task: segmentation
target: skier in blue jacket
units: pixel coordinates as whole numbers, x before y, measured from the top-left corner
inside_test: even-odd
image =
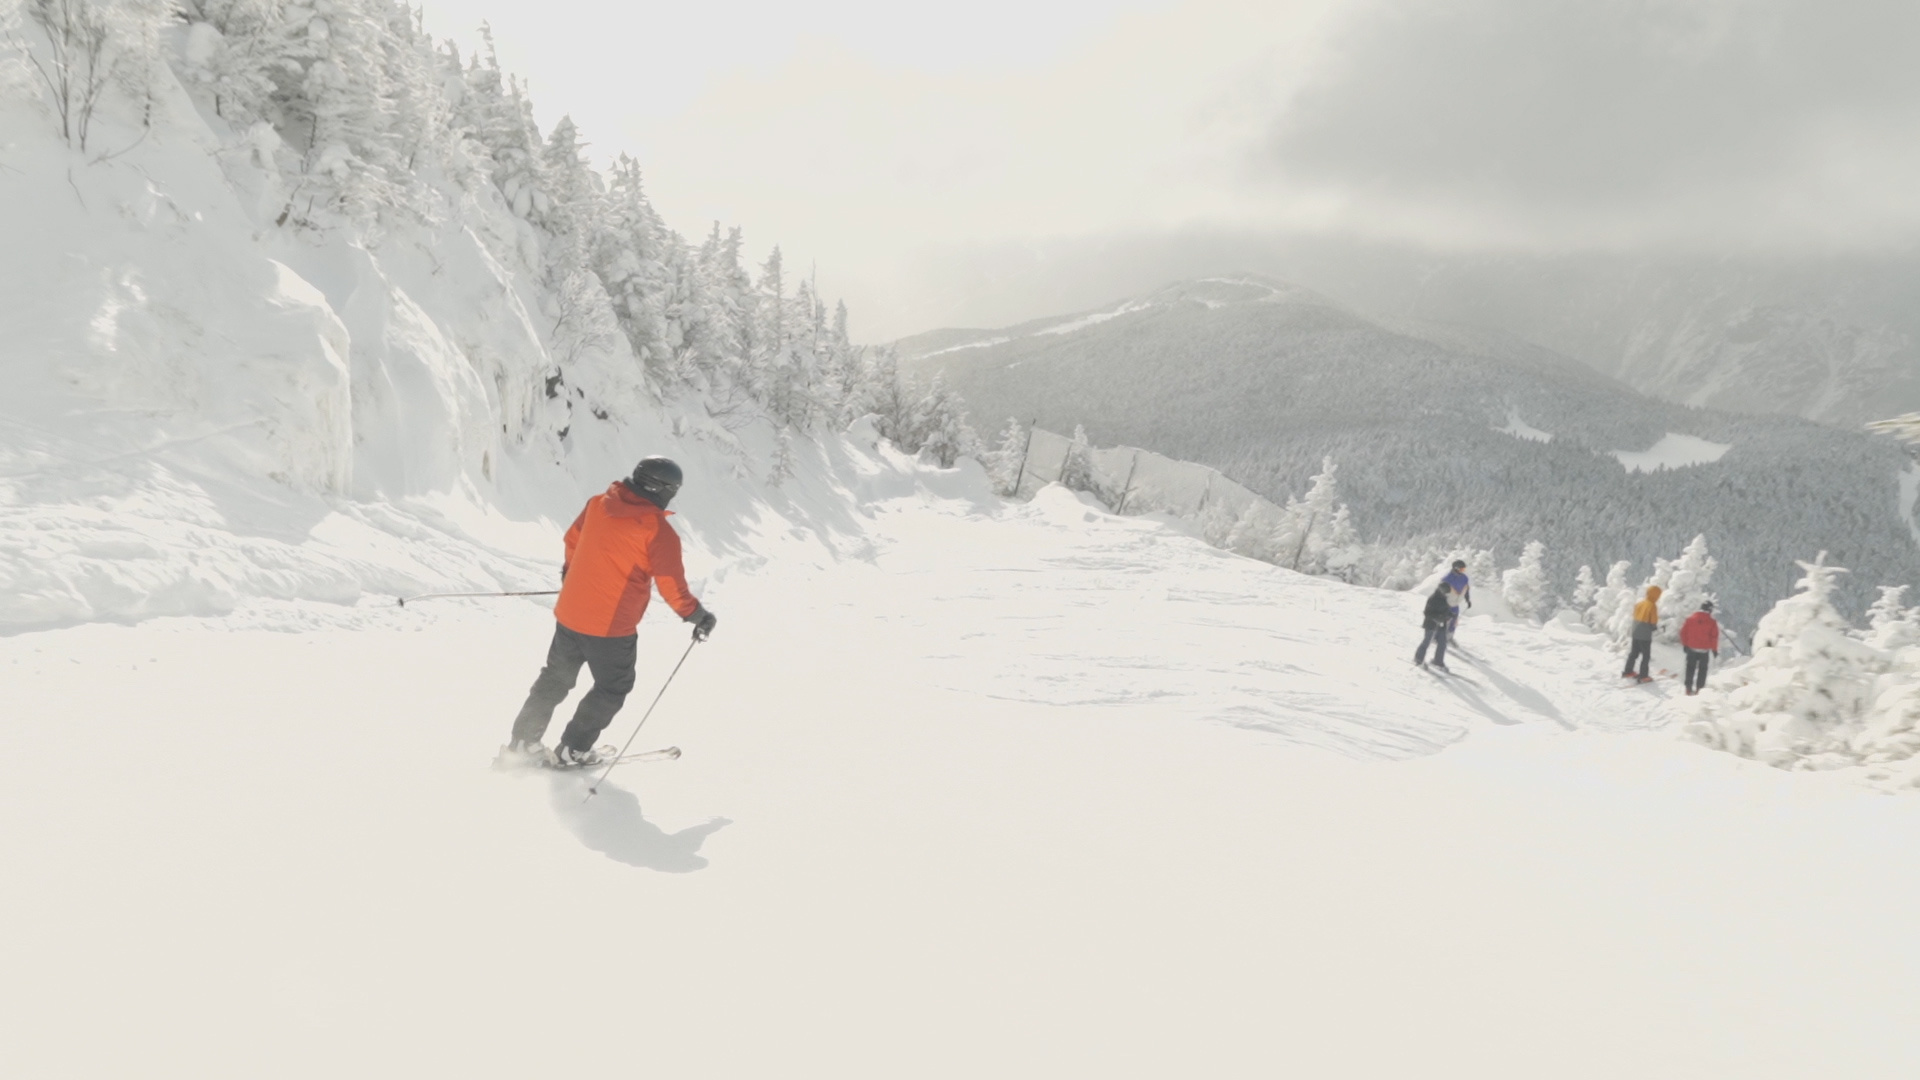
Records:
[[[1447,625],[1448,636],[1453,636],[1457,631],[1457,625],[1460,613],[1460,605],[1463,600],[1467,607],[1471,607],[1470,579],[1466,571],[1467,563],[1463,560],[1456,559],[1452,564],[1450,573],[1443,578],[1442,582],[1455,596],[1450,600],[1451,616]]]

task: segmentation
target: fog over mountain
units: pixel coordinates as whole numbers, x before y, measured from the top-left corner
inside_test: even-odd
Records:
[[[1213,466],[1271,499],[1300,493],[1324,454],[1334,457],[1360,533],[1389,541],[1425,539],[1493,546],[1509,561],[1530,538],[1545,541],[1554,578],[1565,589],[1578,566],[1631,558],[1640,574],[1702,532],[1724,564],[1718,584],[1731,623],[1746,626],[1790,587],[1794,561],[1824,551],[1855,571],[1848,595],[1857,606],[1872,596],[1872,585],[1920,580],[1920,561],[1902,497],[1903,451],[1883,440],[1789,417],[1743,415],[1658,401],[1584,364],[1512,336],[1409,318],[1384,325],[1315,292],[1266,278],[1192,280],[1090,311],[997,330],[936,332],[900,342],[903,365],[924,375],[941,374],[970,401],[977,426],[996,427],[1011,415],[1060,431],[1084,423],[1094,443],[1137,445]],[[1631,473],[1619,455],[1649,451],[1664,444],[1725,447],[1716,461]]]
[[[792,267],[818,266],[822,291],[848,297],[857,341],[884,341],[942,326],[1003,326],[1196,277],[1252,270],[1304,284],[1371,311],[1370,297],[1292,265],[1299,244],[1402,251],[1422,261],[1617,258],[1629,266],[1734,262],[1806,267],[1913,252],[1920,230],[1920,67],[1911,63],[1920,7],[1904,0],[1593,3],[1588,0],[1320,0],[1070,0],[1018,6],[995,0],[958,11],[876,9],[853,1],[659,10],[560,0],[525,10],[491,0],[429,0],[426,16],[443,33],[491,22],[510,63],[574,112],[602,156],[625,150],[647,164],[650,196],[666,218],[690,230],[713,218],[744,224],[748,237],[779,237]],[[633,40],[725,42],[725,48],[663,50],[638,68],[621,60]],[[1570,342],[1544,343],[1586,359]]]
[[[1097,242],[1068,242],[1034,248],[1015,272],[989,271],[1012,260],[1010,253],[981,251],[956,255],[941,272],[957,294],[977,297],[964,314],[983,316],[1008,309],[1033,315],[1091,307],[1117,295],[1149,291],[1172,279],[1247,270],[1302,284],[1380,320],[1413,319],[1462,324],[1513,336],[1583,362],[1640,392],[1677,402],[1743,412],[1786,413],[1848,427],[1920,407],[1920,310],[1909,299],[1920,294],[1920,250],[1826,255],[1442,254],[1417,246],[1340,237],[1188,232]]]

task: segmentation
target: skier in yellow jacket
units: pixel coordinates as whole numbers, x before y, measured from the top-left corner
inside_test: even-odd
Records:
[[[1648,586],[1643,600],[1637,603],[1633,611],[1631,646],[1622,678],[1634,678],[1643,683],[1652,681],[1649,670],[1653,637],[1659,622],[1658,601],[1663,591],[1657,586]],[[1637,658],[1639,669],[1637,675],[1633,668]]]

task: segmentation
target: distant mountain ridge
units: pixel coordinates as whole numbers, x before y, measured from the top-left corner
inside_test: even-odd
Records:
[[[1797,415],[1847,427],[1920,407],[1920,316],[1910,298],[1920,294],[1920,268],[1910,259],[1861,259],[1803,262],[1646,260],[1635,262],[1567,257],[1557,260],[1460,260],[1424,276],[1414,292],[1387,308],[1499,328],[1562,351],[1655,397],[1733,411]]]
[[[1216,232],[1198,229],[1058,244],[1038,253],[1002,251],[989,260],[996,272],[969,272],[964,260],[948,271],[964,310],[1037,313],[1085,308],[1113,296],[1142,295],[1166,281],[1243,271],[1311,287],[1390,329],[1411,321],[1483,328],[1579,361],[1650,396],[1724,410],[1794,415],[1855,429],[1865,422],[1920,409],[1920,244],[1870,250],[1566,251],[1453,251],[1333,232]],[[983,317],[961,325],[990,326],[1002,321]]]
[[[1793,418],[1691,408],[1646,397],[1583,363],[1499,331],[1407,320],[1389,328],[1317,292],[1247,274],[1187,281],[1091,310],[998,329],[936,331],[897,342],[903,368],[925,376],[940,373],[967,399],[981,428],[996,428],[1010,415],[1061,431],[1083,423],[1097,444],[1125,443],[1213,466],[1276,502],[1301,492],[1324,453],[1335,457],[1357,528],[1370,539],[1477,542],[1511,560],[1529,538],[1546,542],[1555,583],[1566,590],[1578,565],[1633,559],[1638,575],[1703,531],[1725,565],[1718,585],[1730,617],[1748,623],[1790,587],[1795,560],[1828,549],[1831,560],[1854,569],[1848,600],[1862,606],[1875,584],[1920,581],[1920,558],[1899,493],[1905,454],[1888,442]],[[1614,454],[1649,451],[1672,434],[1730,447],[1717,462],[1632,474]]]

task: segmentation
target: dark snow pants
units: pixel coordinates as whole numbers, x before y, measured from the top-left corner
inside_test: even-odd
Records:
[[[1699,650],[1688,648],[1685,651],[1686,662],[1685,687],[1687,691],[1696,691],[1704,688],[1711,653],[1707,650]]]
[[[1434,663],[1444,666],[1445,657],[1449,635],[1445,624],[1429,622],[1425,624],[1425,633],[1422,642],[1416,651],[1415,658],[1416,664],[1425,664],[1429,645],[1435,646]]]
[[[1635,675],[1634,666],[1637,658],[1639,665],[1638,675],[1642,678],[1648,677],[1651,657],[1651,638],[1643,639],[1636,637],[1632,640],[1623,677]]]
[[[593,687],[582,698],[562,737],[560,744],[581,751],[593,748],[596,739],[616,715],[635,682],[637,636],[599,637],[579,633],[557,624],[547,660],[513,726],[513,742],[538,742],[544,737],[554,711],[575,686],[580,667],[584,664],[592,671]]]

